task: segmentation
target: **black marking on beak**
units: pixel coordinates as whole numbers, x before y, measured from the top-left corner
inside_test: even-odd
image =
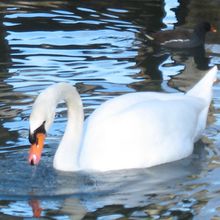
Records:
[[[34,161],[33,158],[30,162],[30,165],[34,166],[35,164],[34,165]]]
[[[44,121],[41,126],[37,128],[34,132],[35,133],[31,133],[29,129],[29,142],[32,144],[37,143],[37,136],[36,138],[37,133],[41,133],[46,134],[45,126],[45,122],[47,121]]]
[[[32,144],[36,143],[36,135],[34,132],[32,135],[32,132],[31,134],[29,130],[29,142]]]

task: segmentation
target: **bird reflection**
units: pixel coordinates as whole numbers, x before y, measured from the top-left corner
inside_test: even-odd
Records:
[[[197,47],[193,49],[192,50],[191,52],[194,59],[195,64],[196,64],[198,69],[201,70],[205,70],[209,69],[210,58],[205,56],[207,55],[206,54],[204,46],[199,46],[201,47]]]
[[[41,213],[43,209],[41,208],[40,201],[36,199],[32,199],[34,200],[30,200],[28,203],[32,209],[33,215],[33,217],[38,218],[41,216]]]

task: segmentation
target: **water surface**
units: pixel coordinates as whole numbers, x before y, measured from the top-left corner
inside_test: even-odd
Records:
[[[77,87],[82,97],[86,117],[104,101],[121,94],[138,91],[150,91],[181,92],[186,90],[197,82],[209,67],[220,63],[218,34],[208,34],[205,49],[199,48],[195,50],[176,51],[150,46],[144,37],[144,33],[149,33],[160,30],[172,29],[176,26],[184,25],[191,28],[197,20],[191,12],[193,1],[182,2],[157,0],[119,1],[110,1],[4,1],[0,2],[0,20],[1,24],[0,33],[0,129],[1,133],[0,148],[0,219],[18,219],[35,216],[40,216],[46,219],[147,219],[212,219],[220,217],[220,202],[219,195],[220,183],[219,136],[218,132],[220,124],[219,120],[220,88],[218,83],[213,87],[214,95],[209,116],[209,122],[202,140],[196,144],[194,153],[190,157],[180,161],[148,169],[143,169],[102,173],[67,173],[54,170],[52,166],[52,159],[58,143],[65,127],[66,119],[65,105],[61,104],[57,111],[56,120],[48,136],[41,164],[37,167],[32,167],[27,164],[27,156],[29,147],[28,138],[28,120],[33,102],[37,94],[49,85],[58,82],[69,82]],[[214,4],[204,16],[217,25]],[[195,10],[202,14],[207,5],[202,5]]]

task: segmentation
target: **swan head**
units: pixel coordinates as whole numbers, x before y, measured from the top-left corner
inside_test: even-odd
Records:
[[[82,102],[76,88],[71,85],[67,83],[58,83],[48,87],[39,94],[35,101],[33,105],[32,110],[29,121],[29,139],[31,146],[28,159],[29,163],[33,165],[37,165],[40,161],[44,143],[45,138],[54,120],[57,105],[61,101],[65,101],[67,105],[68,115],[74,115],[78,112],[80,116],[74,116],[78,118],[80,117],[83,118]]]
[[[54,120],[56,104],[54,101],[53,96],[53,89],[49,87],[49,89],[44,90],[37,98],[34,103],[33,106],[29,121],[30,128],[29,129],[29,141],[31,144],[28,161],[32,165],[36,165],[40,162],[42,150],[43,150],[44,142],[47,133]]]

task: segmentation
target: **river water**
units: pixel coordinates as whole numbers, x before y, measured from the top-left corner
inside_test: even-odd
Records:
[[[66,115],[65,106],[61,104],[57,111],[56,120],[48,136],[41,163],[38,167],[28,166],[27,159],[29,146],[28,137],[28,120],[35,96],[46,87],[57,82],[69,82],[77,87],[82,98],[86,117],[104,101],[121,94],[138,91],[150,91],[181,92],[186,90],[197,82],[209,67],[220,64],[219,41],[219,33],[208,33],[205,50],[170,50],[149,45],[143,34],[168,29],[183,25],[190,28],[199,18],[196,14],[201,14],[205,11],[205,18],[218,25],[215,4],[210,4],[208,13],[205,4],[200,4],[192,14],[193,1],[178,1],[146,0],[69,1],[65,0],[43,1],[1,1],[0,6],[0,52],[0,164],[0,219],[28,219],[32,217],[41,217],[41,219],[97,219],[102,220],[125,219],[220,219],[220,138],[219,134],[220,120],[219,108],[220,102],[220,84],[215,84],[213,88],[214,95],[210,110],[207,128],[202,138],[195,146],[194,153],[186,159],[172,163],[151,168],[101,173],[89,173],[85,172],[71,173],[60,172],[53,169],[52,164],[53,156],[66,124]]]

